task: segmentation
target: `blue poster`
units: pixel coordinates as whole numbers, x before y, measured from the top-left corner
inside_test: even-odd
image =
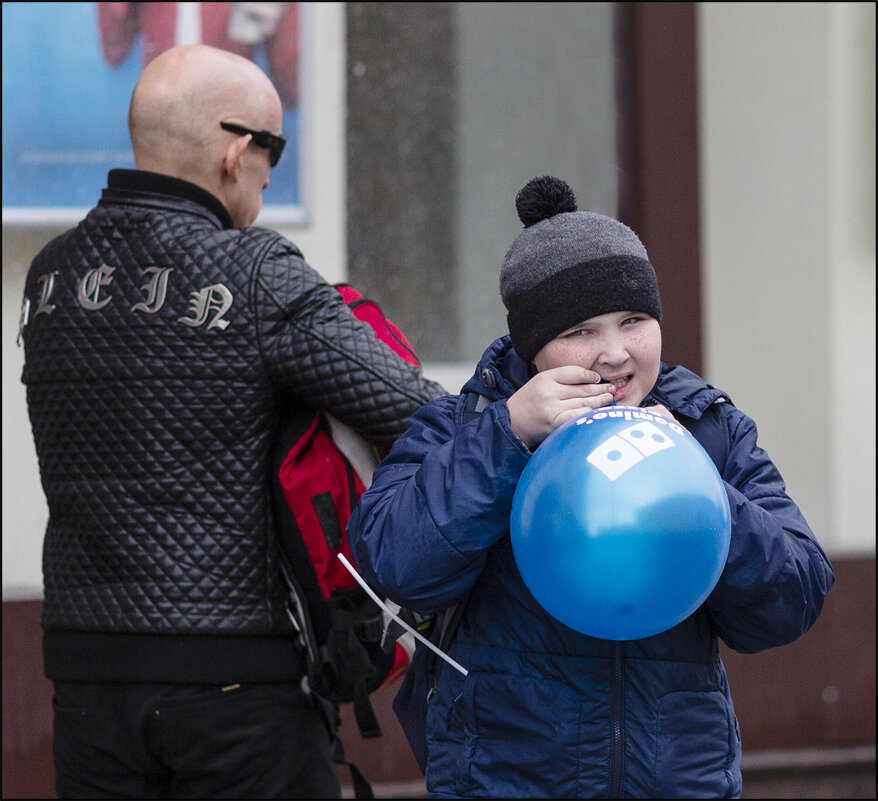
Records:
[[[2,3],[2,149],[3,223],[36,225],[75,222],[98,201],[109,169],[134,167],[127,127],[129,98],[143,67],[152,57],[177,44],[201,42],[236,52],[254,60],[273,79],[284,105],[284,132],[290,137],[282,159],[272,172],[270,185],[263,195],[263,214],[275,223],[301,221],[299,102],[300,9],[298,3],[44,3]]]

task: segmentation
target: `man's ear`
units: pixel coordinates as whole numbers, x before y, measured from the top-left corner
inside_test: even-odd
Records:
[[[239,180],[240,171],[242,166],[243,154],[252,139],[252,135],[248,134],[244,136],[238,137],[230,144],[225,153],[223,160],[223,166],[226,173],[234,183]]]

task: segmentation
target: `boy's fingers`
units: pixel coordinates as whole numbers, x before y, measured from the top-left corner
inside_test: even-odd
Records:
[[[556,382],[566,384],[598,384],[601,380],[600,375],[596,372],[580,366],[574,365],[566,365],[547,371]]]

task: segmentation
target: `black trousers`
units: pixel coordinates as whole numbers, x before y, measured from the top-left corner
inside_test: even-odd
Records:
[[[219,685],[55,682],[54,713],[54,752],[58,798],[227,798],[231,799],[308,798],[341,798],[341,792],[328,728],[309,698],[297,684]]]

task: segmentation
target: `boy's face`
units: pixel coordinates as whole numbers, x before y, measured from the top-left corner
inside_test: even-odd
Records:
[[[661,329],[658,321],[647,313],[623,311],[595,316],[566,330],[545,345],[534,358],[535,367],[540,371],[568,365],[582,366],[598,373],[604,379],[616,387],[615,400],[618,405],[638,406],[653,387],[658,376],[661,356]]]

